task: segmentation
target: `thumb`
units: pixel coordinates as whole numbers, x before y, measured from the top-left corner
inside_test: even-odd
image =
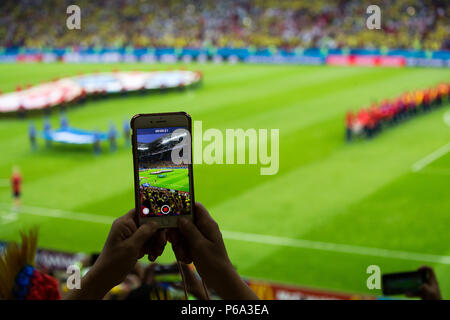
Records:
[[[179,230],[187,242],[189,243],[190,247],[192,247],[193,246],[204,238],[203,236],[196,226],[189,220],[185,218],[181,218],[178,220],[178,224]]]
[[[140,248],[155,234],[158,229],[156,224],[152,222],[150,222],[141,225],[127,241],[129,241],[135,245],[139,248]]]

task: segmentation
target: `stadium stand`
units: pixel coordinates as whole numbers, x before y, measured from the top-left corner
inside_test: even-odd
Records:
[[[138,142],[138,151],[139,163],[144,167],[162,167],[166,166],[164,162],[169,162],[169,167],[174,165],[170,163],[171,159],[171,154],[174,147],[178,148],[182,148],[184,144],[180,145],[179,143],[182,141],[182,137],[172,137],[171,133],[161,137],[150,143],[146,143]],[[154,164],[158,162],[162,163],[159,166]]]
[[[447,0],[386,0],[381,4],[383,32],[369,31],[366,27],[366,7],[372,3],[368,0],[313,1],[301,0],[282,1],[268,0],[199,0],[195,1],[165,0],[142,1],[138,0],[120,0],[76,1],[82,10],[82,32],[68,32],[65,24],[66,8],[73,3],[68,0],[24,0],[10,1],[0,1],[0,57],[9,62],[8,50],[12,49],[19,62],[24,50],[35,49],[39,52],[62,50],[57,59],[64,61],[63,54],[81,49],[101,51],[105,48],[153,48],[177,50],[188,49],[244,48],[250,52],[263,49],[272,54],[280,49],[291,53],[315,48],[320,57],[317,64],[346,65],[387,65],[399,61],[398,66],[409,65],[404,60],[383,60],[378,56],[389,51],[395,55],[397,49],[413,53],[420,51],[427,58],[438,58],[437,49],[449,56],[450,44],[449,6]],[[162,73],[145,71],[148,77],[142,78],[140,72],[113,72],[82,75],[52,81],[29,87],[18,86],[15,92],[0,94],[0,114],[29,112],[33,110],[50,110],[50,107],[65,107],[90,97],[131,92],[139,93],[150,89],[161,90],[184,87],[202,81],[202,73],[179,70]],[[450,84],[442,83],[436,87],[405,93],[398,97],[376,103],[355,113],[349,112],[346,118],[347,140],[363,137],[371,138],[385,128],[439,107],[449,100]],[[36,255],[16,267],[13,274],[32,279],[47,279],[44,283],[31,283],[39,288],[51,287],[46,296],[29,295],[30,299],[59,299],[66,293],[67,267],[74,264],[79,265],[84,274],[93,264],[98,254],[88,255],[38,249]],[[138,263],[125,280],[110,291],[105,298],[114,300],[138,298],[155,299],[183,299],[178,270],[172,265],[144,264]],[[261,299],[376,299],[376,296],[358,296],[246,279],[247,283]],[[149,148],[149,144],[138,143],[139,156],[144,169],[156,167],[160,170],[148,174],[159,175],[184,167],[169,163],[170,153],[179,140],[171,140],[166,136],[152,142],[154,147]],[[142,184],[143,202],[153,212],[161,212],[161,207],[168,201],[172,212],[186,212],[191,200],[188,193]],[[68,127],[52,131],[44,130],[43,137],[48,141],[78,144],[89,144],[108,139],[108,135]],[[7,290],[1,292],[0,299],[27,299],[27,290],[33,287],[21,286],[22,291],[14,290],[15,277],[9,277]],[[34,144],[37,132],[34,123],[30,125],[30,139]],[[358,61],[359,47],[370,57]],[[6,242],[0,242],[0,256],[8,250]],[[128,141],[130,134],[127,120],[123,133]],[[198,292],[189,292],[196,298],[203,299]],[[145,54],[138,54],[139,61],[145,61]],[[189,74],[188,80],[174,73]],[[36,250],[36,238],[33,234],[34,239],[32,252]],[[444,58],[446,66],[450,66],[450,58]],[[14,265],[5,260],[4,268]],[[41,57],[35,61],[46,61]],[[412,58],[422,59],[421,55]]]
[[[372,32],[366,28],[366,7],[372,3],[368,1],[318,1],[296,0],[292,1],[232,0],[219,1],[205,0],[197,1],[159,0],[148,2],[135,0],[91,1],[84,0],[76,2],[82,10],[82,32],[68,32],[61,16],[72,2],[68,1],[3,1],[0,5],[0,46],[6,47],[57,48],[72,46],[91,47],[191,47],[195,48],[213,46],[238,48],[242,47],[321,48],[401,48],[435,50],[446,50],[450,48],[449,29],[449,8],[446,0],[397,1],[388,0],[381,3],[383,32]]]

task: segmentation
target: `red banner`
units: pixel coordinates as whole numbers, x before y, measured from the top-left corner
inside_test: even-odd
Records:
[[[380,56],[358,55],[350,55],[346,56],[338,55],[329,55],[326,60],[327,65],[335,65],[348,66],[352,65],[359,66],[383,66],[398,67],[405,66],[405,58],[397,56]]]
[[[38,62],[42,61],[42,55],[40,54],[19,54],[17,57],[17,61],[20,62]]]

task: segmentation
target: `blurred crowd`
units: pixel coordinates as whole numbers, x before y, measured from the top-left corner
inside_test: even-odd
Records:
[[[399,48],[435,50],[450,49],[450,23],[448,18],[450,11],[447,0],[385,0],[379,3],[381,10],[381,30],[370,30],[366,28],[367,7],[372,4],[369,0],[357,1],[341,0],[337,1],[325,0],[310,1],[306,0],[279,1],[271,0],[202,0],[192,1],[170,0],[102,0],[94,1],[82,0],[75,2],[81,9],[81,30],[68,30],[66,26],[66,8],[73,3],[68,0],[19,0],[0,2],[0,47],[21,46],[40,48],[76,46],[83,47],[212,47],[276,47],[288,49],[317,47],[322,48]]]
[[[437,86],[421,90],[409,91],[393,99],[386,99],[378,103],[374,103],[368,108],[364,108],[355,113],[348,110],[346,117],[346,140],[349,141],[356,137],[364,137],[371,138],[386,128],[401,122],[409,118],[426,113],[441,106],[449,101],[450,89],[450,83],[442,83]]]
[[[150,211],[143,215],[147,215],[147,214],[160,216],[164,214],[177,215],[190,213],[190,200],[189,193],[180,191],[161,188],[149,186],[145,186],[141,185],[140,190],[141,197],[142,209],[146,208]],[[167,207],[167,212],[163,211],[163,207]]]
[[[108,250],[105,246],[102,253],[86,254],[73,254],[37,249],[37,242],[38,236],[37,229],[33,229],[28,232],[21,232],[21,243],[12,242],[6,245],[0,246],[0,300],[49,300],[72,299],[137,300],[190,300],[231,299],[258,299],[251,290],[250,296],[242,296],[238,295],[239,287],[235,284],[230,284],[234,292],[228,298],[207,284],[206,280],[201,275],[202,271],[193,265],[179,261],[167,264],[152,262],[153,258],[148,263],[138,259],[124,271],[119,272],[120,281],[114,281],[108,285],[107,289],[99,295],[93,295],[88,292],[96,291],[100,287],[97,279],[102,277],[94,271],[102,268]],[[437,277],[432,267],[422,266],[417,271],[409,274],[421,274],[422,279],[419,284],[416,279],[410,276],[397,279],[397,284],[388,285],[393,289],[405,286],[411,289],[403,294],[411,298],[420,298],[424,300],[442,300]],[[231,279],[225,274],[215,274],[212,270],[215,280],[211,284],[218,282],[219,286],[226,286]],[[116,275],[123,265],[111,265],[104,271],[108,274]],[[211,257],[213,261],[221,263],[220,258]],[[89,274],[94,286],[90,286],[88,282]],[[387,274],[391,278],[400,274]],[[129,251],[132,247],[123,249]],[[108,246],[109,237],[105,245]],[[111,231],[115,228],[113,223]],[[250,290],[245,284],[246,290]]]
[[[180,300],[185,299],[185,288],[189,299],[206,299],[206,291],[198,274],[193,266],[182,263],[171,263],[167,264],[151,263],[144,263],[139,261],[127,275],[123,281],[111,289],[103,299],[108,300]],[[86,255],[78,264],[83,276],[88,272],[98,258],[99,254]],[[58,280],[62,297],[69,292],[68,284],[68,274],[65,272],[55,272],[51,274]],[[185,278],[185,285],[182,283]],[[180,267],[183,274],[180,273]]]

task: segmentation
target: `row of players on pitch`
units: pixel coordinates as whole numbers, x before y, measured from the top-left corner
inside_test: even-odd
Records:
[[[406,92],[400,96],[391,100],[386,99],[380,103],[373,103],[370,108],[364,108],[355,113],[351,111],[347,112],[346,119],[346,137],[347,141],[351,141],[354,137],[359,136],[370,138],[382,130],[387,125],[394,124],[409,117],[416,115],[421,111],[426,112],[441,105],[449,99],[450,89],[450,83],[442,83],[435,87],[422,90],[418,90],[411,92]]]
[[[152,216],[159,215],[163,215],[162,207],[165,205],[171,209],[167,214],[174,215],[178,215],[189,214],[190,202],[190,198],[189,193],[180,191],[166,189],[153,187],[145,187],[141,185],[140,188],[141,202],[142,206],[141,211],[141,216],[143,213],[143,209],[148,208],[148,215]]]

